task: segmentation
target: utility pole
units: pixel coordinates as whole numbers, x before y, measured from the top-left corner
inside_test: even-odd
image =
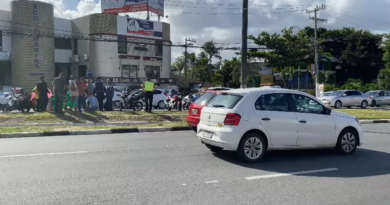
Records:
[[[312,10],[307,10],[306,13],[311,14],[309,13],[314,13],[314,17],[310,17],[309,19],[314,20],[315,24],[314,32],[314,36],[315,54],[315,75],[316,79],[315,90],[316,97],[319,97],[319,92],[320,94],[319,87],[319,64],[318,66],[319,60],[319,48],[317,30],[317,26],[318,22],[326,22],[327,20],[325,19],[317,18],[317,14],[319,10],[320,11],[326,9],[326,6],[324,5],[320,5],[322,6],[318,6]]]
[[[241,55],[242,53],[241,66],[242,66],[241,71],[241,88],[246,88],[247,86],[247,41],[248,21],[248,0],[243,0],[243,4],[242,23],[242,48]]]
[[[187,77],[187,49],[188,45],[192,45],[191,44],[187,44],[187,42],[191,42],[195,43],[197,41],[194,39],[187,39],[186,37],[185,42],[185,48],[184,63],[184,74],[186,79]]]

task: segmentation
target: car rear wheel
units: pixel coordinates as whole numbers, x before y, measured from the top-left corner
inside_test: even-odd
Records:
[[[368,107],[368,103],[365,99],[363,102],[362,100],[361,107],[363,109],[364,109]]]
[[[265,138],[261,135],[257,133],[249,133],[244,136],[240,143],[239,147],[237,151],[238,152],[238,156],[245,161],[253,163],[256,162],[260,161],[263,157],[265,153],[266,149],[266,145]]]
[[[337,143],[336,148],[338,152],[344,155],[349,155],[355,152],[356,149],[358,144],[358,135],[355,130],[351,129],[344,129],[340,134]]]
[[[204,145],[213,152],[219,152],[223,150],[223,148],[217,147],[212,145],[206,144]]]
[[[164,101],[159,101],[158,104],[158,108],[161,109],[165,109],[166,106]]]
[[[339,109],[340,108],[342,107],[342,102],[340,101],[336,101],[335,104],[335,108]]]

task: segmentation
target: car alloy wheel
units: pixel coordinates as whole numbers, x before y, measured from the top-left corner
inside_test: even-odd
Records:
[[[341,108],[342,106],[342,105],[341,101],[337,101],[335,104],[336,109],[337,108]]]
[[[367,108],[368,104],[367,101],[363,101],[361,104],[361,108],[364,108],[362,109]]]
[[[356,132],[354,130],[350,129],[346,129],[341,132],[336,147],[338,151],[342,154],[347,155],[351,154],[356,150],[358,143],[358,136]]]
[[[243,137],[237,150],[237,153],[240,158],[248,162],[257,162],[261,160],[265,153],[266,149],[266,140],[264,136],[259,133],[252,132],[247,134]]]
[[[166,106],[164,101],[160,101],[158,104],[159,109],[165,109]]]
[[[348,153],[352,151],[353,151],[353,150],[356,146],[356,137],[351,133],[348,133],[344,134],[344,135],[341,140],[341,146],[344,151]]]

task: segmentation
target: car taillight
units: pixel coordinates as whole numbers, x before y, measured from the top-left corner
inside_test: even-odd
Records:
[[[118,97],[121,97],[121,94],[117,94]]]
[[[241,117],[239,114],[233,113],[228,113],[225,118],[224,123],[226,125],[231,125],[236,126],[240,123]]]

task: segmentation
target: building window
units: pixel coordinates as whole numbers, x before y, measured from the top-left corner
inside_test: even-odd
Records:
[[[122,65],[122,77],[127,78],[137,78],[137,66],[131,65]]]
[[[119,36],[118,37],[118,53],[121,54],[127,54],[127,37]]]
[[[156,50],[155,56],[162,56],[163,54],[163,42],[161,41],[156,41],[155,44],[156,42],[156,47],[155,52]]]
[[[152,66],[146,66],[145,68],[145,72],[146,78],[155,79],[159,79],[160,77],[160,67]]]
[[[73,39],[73,54],[76,55],[78,54],[78,39]]]
[[[61,49],[68,50],[72,50],[71,41],[71,39],[65,38],[55,38],[55,49]]]

